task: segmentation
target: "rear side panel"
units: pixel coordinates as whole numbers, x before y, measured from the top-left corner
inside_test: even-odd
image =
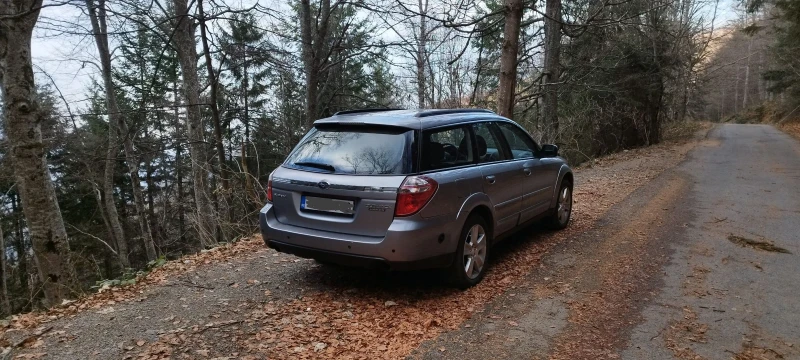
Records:
[[[398,188],[405,179],[405,175],[374,176],[329,174],[290,169],[280,166],[273,175],[273,200],[275,216],[278,222],[289,225],[317,230],[373,237],[384,237],[394,217],[394,211]],[[353,214],[344,214],[303,209],[301,207],[303,197],[344,200],[353,202]]]
[[[420,211],[420,215],[424,218],[428,218],[446,215],[450,216],[454,219],[467,197],[473,193],[481,191],[481,170],[475,167],[456,169],[444,170],[423,175],[429,177],[438,182],[439,187],[435,195],[425,207]]]

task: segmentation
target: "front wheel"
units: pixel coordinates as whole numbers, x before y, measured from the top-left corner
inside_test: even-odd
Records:
[[[557,198],[557,203],[553,213],[547,220],[549,227],[556,230],[560,230],[566,228],[568,225],[571,217],[572,205],[572,183],[568,180],[562,180]]]
[[[487,266],[489,245],[491,235],[484,219],[477,215],[471,215],[467,220],[458,239],[459,242],[453,263],[449,269],[451,282],[458,288],[465,289],[475,285],[481,281],[485,274]]]

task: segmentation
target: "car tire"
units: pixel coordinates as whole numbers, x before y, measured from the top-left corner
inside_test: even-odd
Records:
[[[463,227],[458,239],[458,244],[453,262],[448,270],[450,282],[457,288],[464,289],[471,287],[479,283],[485,275],[488,265],[489,246],[491,242],[491,234],[485,219],[478,215],[474,214],[469,216]]]
[[[563,179],[559,187],[559,191],[556,198],[557,202],[552,214],[546,219],[546,223],[552,230],[561,230],[566,228],[569,224],[571,217],[573,201],[572,202],[573,187],[572,182],[567,179]]]

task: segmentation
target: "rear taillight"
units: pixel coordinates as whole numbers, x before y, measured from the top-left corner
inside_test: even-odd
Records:
[[[438,188],[438,183],[434,180],[428,177],[422,176],[409,176],[404,181],[398,190],[395,212],[395,216],[407,216],[412,215],[418,212],[428,203],[435,193]]]
[[[272,172],[269,176],[267,186],[267,200],[268,202],[272,202],[273,200],[273,190],[272,186],[273,178]]]

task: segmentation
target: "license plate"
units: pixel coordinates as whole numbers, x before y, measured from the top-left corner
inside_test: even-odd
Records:
[[[307,196],[301,196],[301,209],[308,210],[326,212],[341,214],[352,215],[354,212],[354,202],[350,200],[335,199],[329,198],[323,198]]]

